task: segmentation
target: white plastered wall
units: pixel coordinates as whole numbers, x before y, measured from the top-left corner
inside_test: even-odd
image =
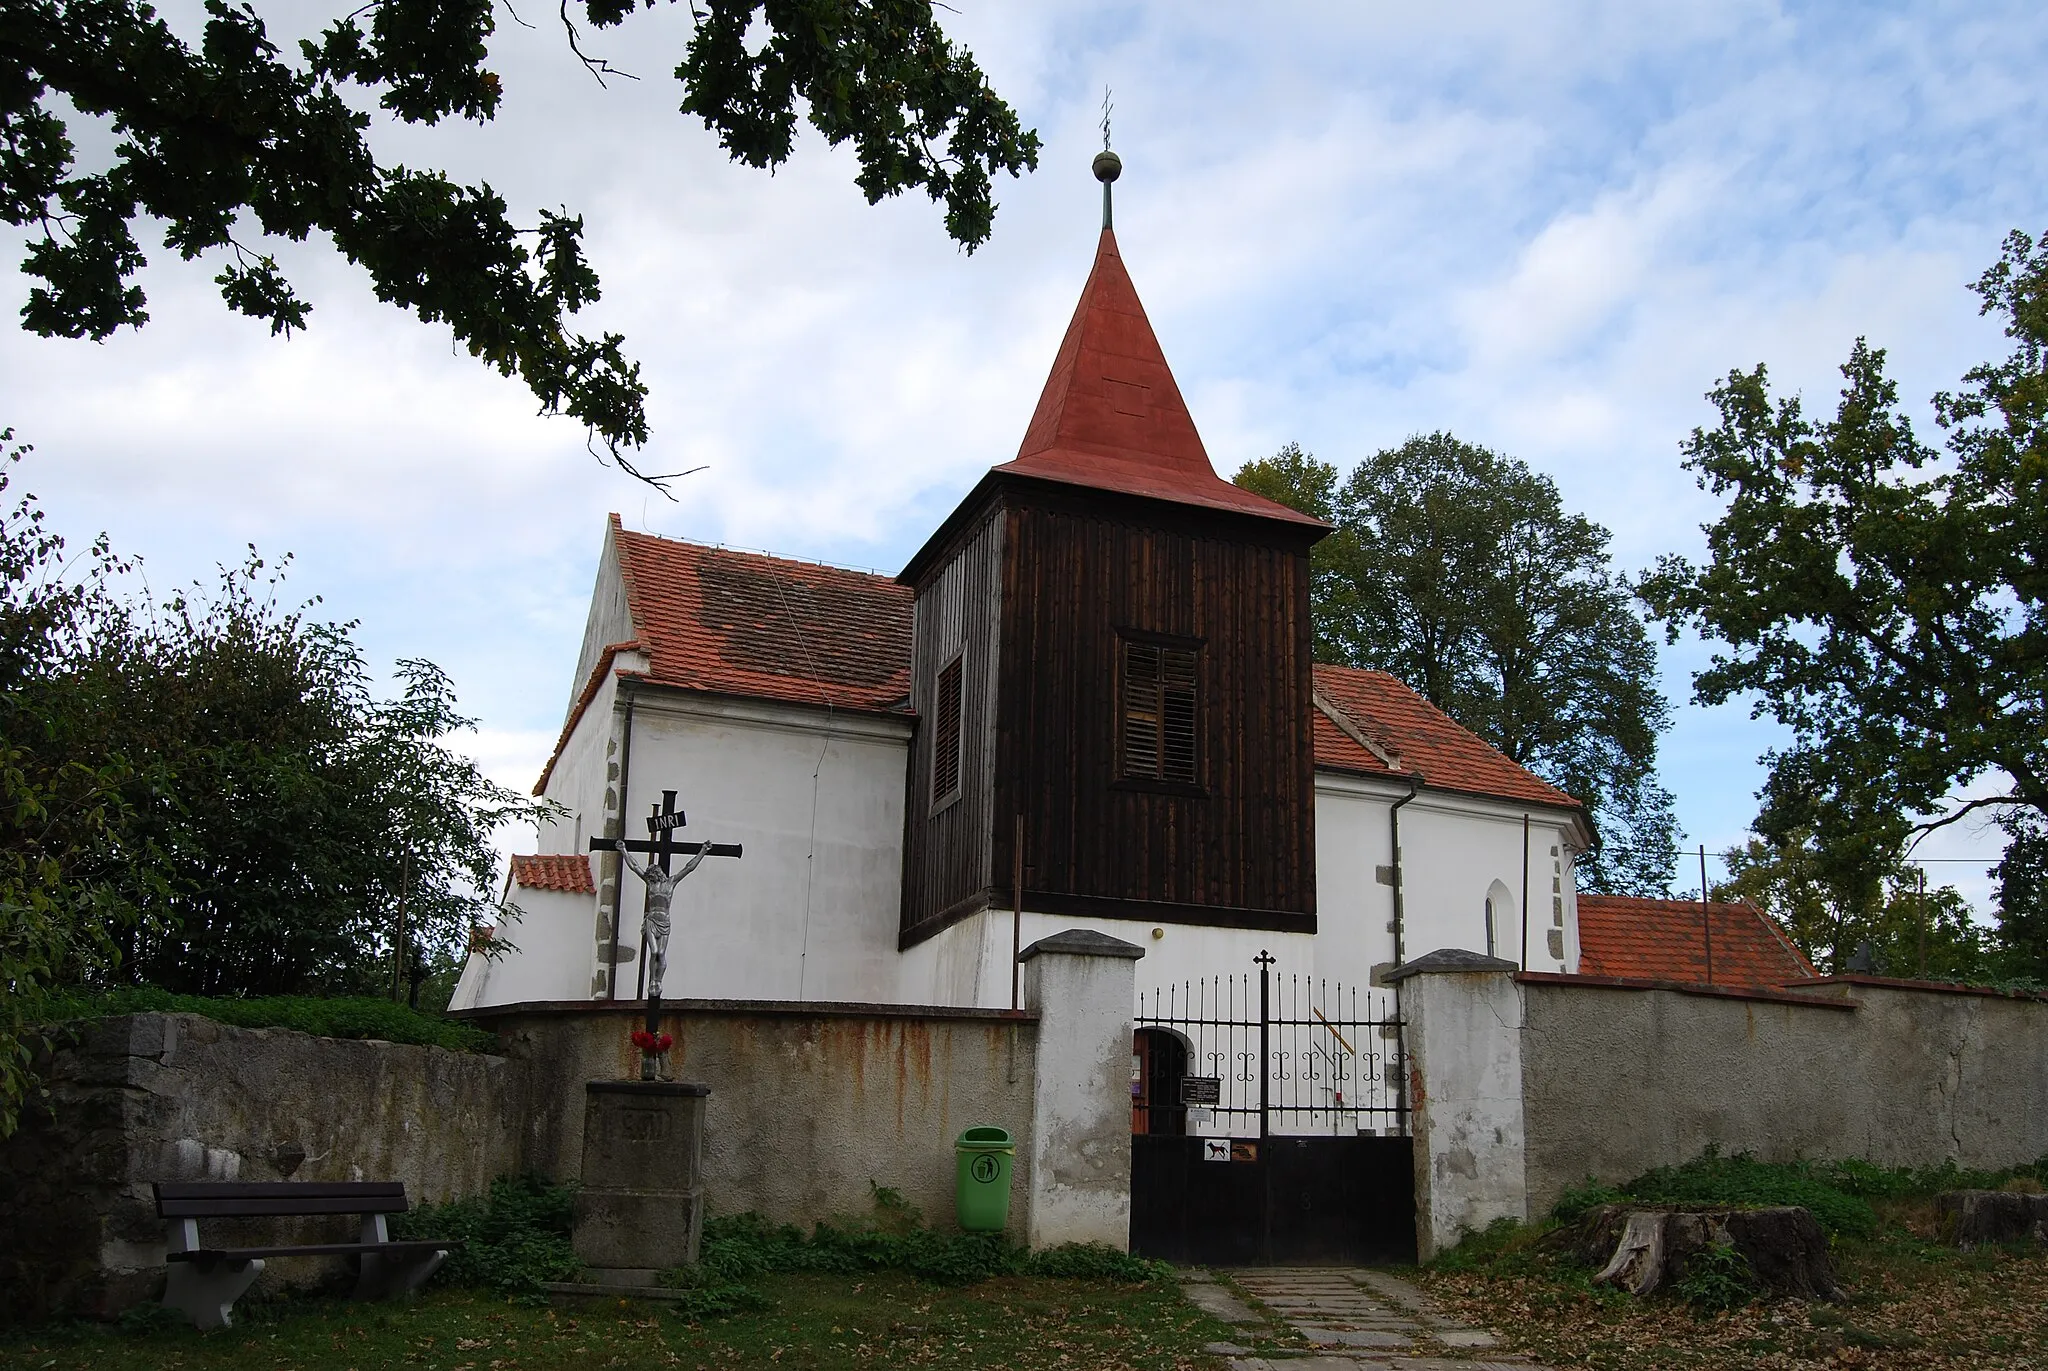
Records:
[[[904,787],[911,722],[891,718],[643,687],[636,691],[627,829],[644,837],[646,815],[667,788],[690,818],[681,836],[690,840],[740,843],[743,859],[709,858],[678,890],[673,904],[667,997],[888,1001],[895,987],[901,881]],[[623,929],[632,941],[643,899],[642,884],[628,873],[622,880]],[[620,994],[636,993],[638,967],[621,964]]]
[[[1394,963],[1393,887],[1379,877],[1391,863],[1390,809],[1407,787],[1333,772],[1317,773],[1317,931],[1315,935],[1039,914],[1027,908],[1022,921],[1021,945],[1066,928],[1092,929],[1141,944],[1149,953],[1139,975],[1140,991],[1201,977],[1250,971],[1259,951],[1272,952],[1278,973],[1300,972],[1365,987],[1375,967]],[[1485,953],[1485,901],[1490,888],[1513,891],[1514,908],[1499,913],[1497,954],[1513,961],[1519,932],[1523,856],[1521,807],[1448,792],[1425,790],[1401,809],[1407,958],[1446,946]],[[912,1002],[1008,1007],[1012,914],[1003,907],[967,917],[901,954],[895,998]],[[1552,862],[1556,862],[1567,965],[1577,966],[1576,912],[1565,845],[1572,841],[1572,819],[1555,811],[1529,810],[1529,892],[1538,912],[1529,925],[1530,968],[1556,971],[1558,962],[1546,958]]]
[[[1572,887],[1570,854],[1574,844],[1584,842],[1570,814],[1426,788],[1400,812],[1404,876],[1405,961],[1445,947],[1486,953],[1486,907],[1489,891],[1508,895],[1508,908],[1496,908],[1495,955],[1540,972],[1575,971],[1579,959],[1575,895]],[[1524,889],[1528,901],[1527,943],[1520,957]],[[1528,818],[1527,867],[1524,875],[1524,815]]]
[[[639,685],[633,687],[633,739],[623,776],[632,837],[645,838],[645,817],[669,788],[690,820],[680,839],[741,843],[742,859],[710,858],[680,886],[673,903],[666,997],[896,1002],[903,799],[910,721]],[[510,934],[522,951],[499,959],[486,978],[464,974],[484,987],[479,1003],[582,999],[602,992],[602,863],[593,859],[601,894],[550,899],[549,927],[575,931],[539,940],[516,928]],[[625,711],[613,673],[587,708],[556,761],[546,792],[564,811],[539,827],[538,850],[562,854],[585,848],[618,803]],[[630,873],[622,875],[619,997],[636,998],[642,989],[637,948],[645,889]],[[621,669],[643,669],[635,654],[620,654]]]
[[[448,1007],[459,1010],[491,1005],[579,998],[588,960],[594,897],[588,894],[514,887],[508,896],[519,916],[501,921],[495,931],[496,955],[471,954]]]

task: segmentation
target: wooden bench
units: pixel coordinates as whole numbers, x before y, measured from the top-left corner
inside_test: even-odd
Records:
[[[201,1329],[229,1325],[231,1306],[263,1270],[265,1257],[360,1256],[360,1272],[354,1294],[360,1300],[416,1292],[460,1243],[452,1240],[394,1241],[389,1236],[386,1216],[408,1210],[403,1182],[205,1182],[201,1183],[156,1183],[154,1189],[159,1216],[168,1221],[167,1284],[162,1304],[185,1314]],[[199,1219],[314,1216],[353,1215],[361,1217],[360,1239],[355,1242],[236,1248],[203,1247],[198,1230]]]

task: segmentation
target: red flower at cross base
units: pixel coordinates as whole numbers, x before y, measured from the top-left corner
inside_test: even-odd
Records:
[[[645,1030],[635,1030],[631,1036],[632,1043],[645,1053],[652,1054],[666,1053],[674,1044],[673,1036],[665,1032],[658,1035]]]

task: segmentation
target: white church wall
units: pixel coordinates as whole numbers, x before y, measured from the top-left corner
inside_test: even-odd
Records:
[[[1274,954],[1278,974],[1301,973],[1366,988],[1374,968],[1394,961],[1392,886],[1379,880],[1379,868],[1391,865],[1390,808],[1407,789],[1371,779],[1320,771],[1316,791],[1318,906],[1316,935],[1048,915],[1026,910],[1022,924],[1022,945],[1066,928],[1090,929],[1137,942],[1149,951],[1138,975],[1141,990],[1211,976],[1249,973],[1260,950]],[[1400,810],[1406,886],[1407,955],[1411,958],[1444,946],[1485,953],[1485,900],[1490,889],[1512,891],[1512,906],[1497,911],[1497,954],[1513,961],[1521,925],[1522,809],[1473,797],[1426,790]],[[1012,921],[1008,909],[996,908],[965,918],[900,955],[897,994],[903,1001],[997,1008],[1009,1006]],[[1569,965],[1576,967],[1576,920],[1563,844],[1570,836],[1553,811],[1530,811],[1529,890],[1539,916],[1530,921],[1531,967],[1555,971],[1557,962],[1545,959],[1553,845],[1558,847]]]
[[[489,1005],[585,999],[595,898],[591,894],[514,887],[509,897],[520,913],[518,918],[501,920],[494,934],[500,949],[493,957],[474,952],[468,959],[448,1008],[463,1010]]]
[[[582,643],[574,675],[569,684],[570,709],[584,688],[605,647],[636,639],[612,529],[608,522]]]
[[[540,821],[535,852],[555,854],[587,851],[587,839],[602,832],[607,809],[607,786],[613,782],[621,729],[618,671],[645,671],[649,660],[641,653],[619,653],[556,756],[543,794],[562,808],[562,813]]]
[[[1508,803],[1426,789],[1400,811],[1404,885],[1405,952],[1407,961],[1444,947],[1487,953],[1486,912],[1489,895],[1494,896],[1495,937],[1493,955],[1523,963],[1531,970],[1556,972],[1577,967],[1576,907],[1570,880],[1571,821],[1553,810],[1523,809]],[[1530,907],[1526,959],[1519,957],[1524,890]],[[1527,872],[1524,876],[1523,813],[1529,814]],[[1551,933],[1556,932],[1559,955],[1553,955]],[[1553,896],[1564,923],[1555,923]]]
[[[1407,788],[1326,771],[1317,773],[1315,799],[1318,933],[1316,957],[1319,973],[1363,986],[1368,982],[1372,967],[1394,960],[1394,940],[1390,925],[1394,915],[1392,885],[1378,880],[1379,869],[1392,865],[1389,810]]]
[[[677,890],[666,997],[889,1001],[896,987],[905,773],[910,721],[732,698],[643,689],[636,693],[627,828],[644,837],[644,816],[666,788],[689,817],[684,838],[743,844],[741,860],[710,858]],[[643,887],[630,873],[622,879],[623,931],[636,942]],[[621,995],[637,994],[639,967],[621,964]]]

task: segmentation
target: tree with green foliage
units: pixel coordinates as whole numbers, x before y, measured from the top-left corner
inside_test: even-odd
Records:
[[[1773,396],[1764,366],[1732,373],[1709,393],[1721,417],[1684,444],[1685,464],[1727,508],[1706,530],[1708,561],[1665,557],[1640,589],[1673,638],[1689,629],[1722,646],[1694,679],[1695,699],[1709,705],[1747,696],[1792,732],[1789,745],[1764,757],[1769,770],[1756,830],[1775,844],[1809,832],[1823,879],[1835,891],[1872,890],[1895,865],[1910,839],[1986,810],[2032,824],[2048,813],[2048,242],[2012,233],[1998,262],[1974,284],[1984,312],[2002,317],[2012,348],[2007,358],[1969,370],[1960,393],[1933,397],[1945,452],[1920,441],[1884,368],[1884,354],[1859,338],[1842,370],[1845,382],[1832,419],[1809,418],[1798,397]],[[1955,802],[1958,790],[1989,777],[2000,782],[1991,793]]]
[[[352,628],[278,606],[278,581],[256,557],[222,576],[218,590],[157,605],[115,594],[124,567],[101,540],[77,563],[28,497],[0,525],[0,985],[0,1130],[12,1125],[34,1049],[23,1006],[53,991],[144,984],[179,993],[222,996],[385,993],[402,964],[415,997],[424,978],[459,961],[474,923],[499,912],[493,832],[501,823],[535,820],[545,806],[494,784],[447,743],[463,727],[447,676],[427,661],[399,662],[397,697],[377,698]]]
[[[161,224],[165,247],[190,260],[212,253],[226,262],[217,279],[226,305],[285,334],[305,326],[310,311],[261,242],[323,236],[368,274],[378,298],[448,327],[476,358],[527,383],[545,411],[583,420],[630,472],[622,451],[647,442],[646,389],[618,334],[577,335],[568,319],[599,296],[599,279],[582,255],[582,218],[543,210],[523,228],[494,189],[379,160],[364,102],[409,125],[492,120],[504,99],[501,78],[488,67],[494,0],[368,0],[286,55],[252,5],[209,0],[200,41],[188,43],[145,0],[10,0],[0,8],[0,221],[37,232],[23,267],[33,281],[23,323],[40,335],[100,339],[149,317],[135,275],[146,259],[133,230],[143,217]],[[683,113],[699,117],[735,161],[770,169],[789,159],[799,119],[858,155],[857,185],[870,203],[917,188],[944,205],[947,234],[971,251],[992,231],[994,173],[1034,169],[1040,143],[990,87],[970,54],[947,39],[924,0],[690,0],[691,40],[676,74]],[[559,11],[570,45],[601,81],[614,69],[582,52],[575,18],[598,30],[617,27],[656,0],[565,0]],[[119,140],[104,170],[79,169],[68,118],[106,120]]]
[[[445,741],[471,723],[457,712],[451,682],[432,662],[401,660],[396,698],[376,698],[350,624],[319,621],[277,604],[278,581],[253,554],[202,602],[179,597],[158,609],[125,607],[102,623],[70,677],[89,708],[98,751],[151,759],[129,786],[124,836],[156,854],[165,889],[122,934],[121,978],[183,994],[244,995],[374,992],[391,984],[395,953],[416,987],[436,965],[461,955],[471,927],[496,909],[497,857],[488,840],[500,824],[537,818],[540,805],[493,783]]]
[[[116,956],[113,933],[127,922],[147,866],[138,874],[120,837],[129,812],[124,788],[135,773],[124,756],[85,746],[80,718],[70,705],[67,666],[81,639],[112,608],[105,579],[121,569],[103,541],[93,544],[75,574],[62,537],[50,529],[32,497],[23,496],[0,516],[0,1136],[11,1134],[38,1043],[25,1008],[51,986],[103,972]],[[15,467],[30,451],[0,428],[0,497],[9,490]]]
[[[1998,965],[2001,980],[2048,988],[2048,825],[2028,814],[2009,814],[2001,821],[2008,841],[2001,861],[1987,873],[1998,883]]]
[[[1236,473],[1237,484],[1336,525],[1310,555],[1317,660],[1389,672],[1509,757],[1587,803],[1603,843],[1579,863],[1582,888],[1624,894],[1663,894],[1675,869],[1677,832],[1671,797],[1656,781],[1657,738],[1669,725],[1669,707],[1656,689],[1657,655],[1625,582],[1609,565],[1607,529],[1565,509],[1554,482],[1518,460],[1438,432],[1374,454],[1345,477],[1292,444]]]
[[[1844,892],[1833,884],[1811,834],[1800,832],[1781,843],[1755,838],[1724,854],[1729,877],[1713,887],[1714,899],[1746,899],[1774,919],[1806,957],[1826,974],[1845,973],[1859,950],[1868,942],[1876,974],[1905,978],[1971,983],[2000,979],[1996,941],[1972,916],[1968,902],[1952,884],[1922,889],[1920,872],[1909,864],[1896,865],[1868,888]]]

